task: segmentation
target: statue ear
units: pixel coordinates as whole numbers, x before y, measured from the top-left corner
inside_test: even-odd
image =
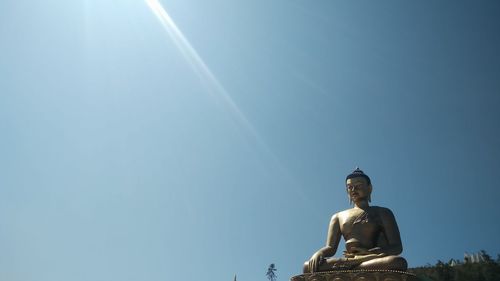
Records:
[[[371,196],[372,190],[372,186],[370,183],[368,186],[369,193],[368,198],[368,202],[371,202]]]
[[[347,187],[346,188],[346,192],[348,197],[349,203],[350,206],[351,204],[352,206],[353,202],[349,194],[349,191]]]

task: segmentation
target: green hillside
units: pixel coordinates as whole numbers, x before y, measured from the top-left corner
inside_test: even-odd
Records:
[[[500,254],[496,260],[494,260],[485,252],[481,250],[482,261],[478,262],[462,262],[455,260],[451,260],[446,263],[439,260],[434,266],[430,265],[422,267],[414,268],[409,269],[409,272],[415,273],[422,281],[500,281]]]

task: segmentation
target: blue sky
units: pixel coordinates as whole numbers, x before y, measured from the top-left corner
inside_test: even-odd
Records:
[[[462,256],[483,249],[496,256],[500,251],[500,236],[497,175],[500,168],[500,32],[500,4],[496,1],[411,1],[187,0],[159,1],[173,22],[165,25],[144,0],[38,0],[26,1],[2,0],[0,4],[0,279],[13,281],[184,280],[232,280],[235,273],[241,281],[265,280],[267,265],[276,263],[279,281],[300,273],[302,263],[324,244],[330,215],[349,207],[344,185],[345,176],[358,165],[373,179],[372,204],[391,208],[396,215],[404,245],[404,254],[411,267]]]

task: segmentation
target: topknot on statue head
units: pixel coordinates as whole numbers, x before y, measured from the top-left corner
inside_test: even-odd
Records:
[[[371,183],[371,181],[369,177],[363,171],[358,168],[360,167],[356,167],[356,168],[351,174],[347,175],[346,180],[347,181],[349,179],[361,177],[366,179],[367,180],[367,184],[370,185]]]

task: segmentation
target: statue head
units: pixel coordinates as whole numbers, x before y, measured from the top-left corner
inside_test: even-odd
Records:
[[[348,194],[349,198],[350,204],[358,200],[363,200],[365,199],[371,202],[371,197],[372,187],[370,178],[361,170],[357,167],[353,172],[346,177],[346,190]]]

